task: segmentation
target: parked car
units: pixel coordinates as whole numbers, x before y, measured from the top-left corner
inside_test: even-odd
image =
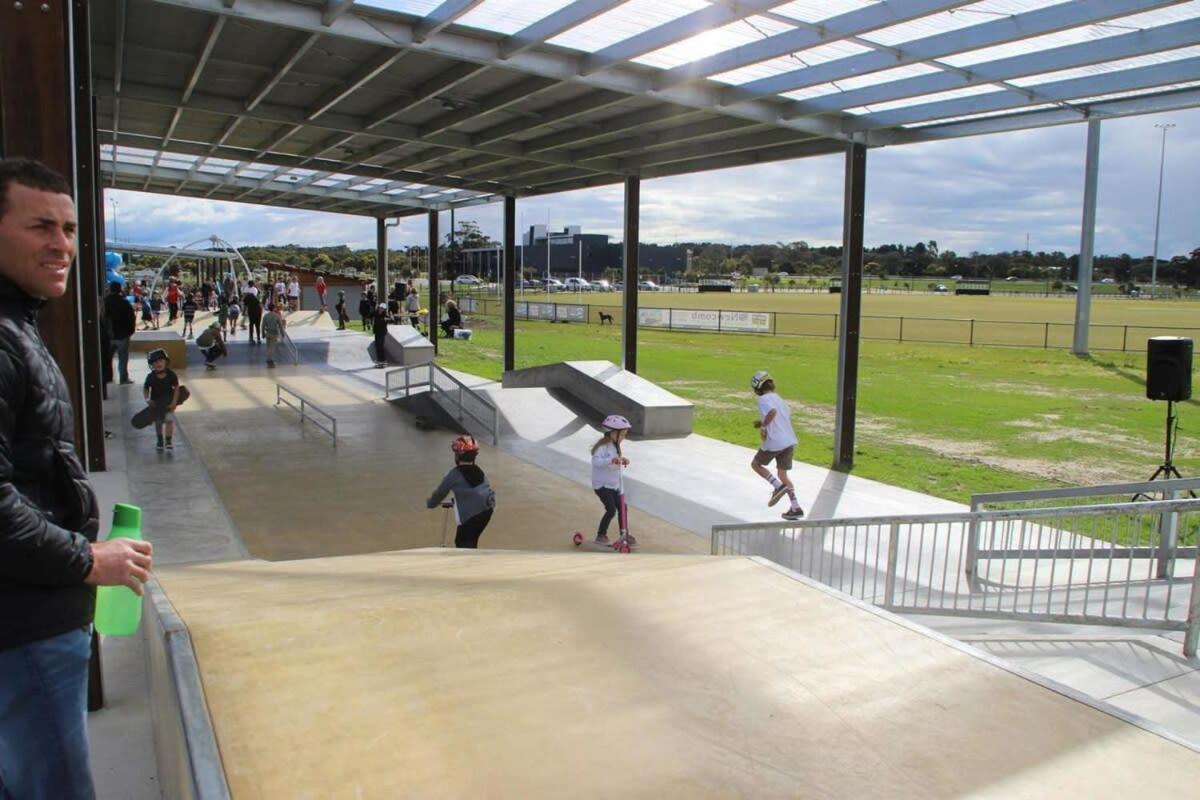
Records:
[[[565,287],[563,283],[557,279],[549,278],[543,281],[545,290],[549,292],[560,291],[564,290]]]
[[[648,280],[642,280],[638,282],[638,287],[639,291],[658,291],[659,287],[652,281]]]
[[[593,288],[590,282],[585,279],[577,277],[567,277],[564,283],[565,289],[571,291],[591,291]]]
[[[593,289],[596,291],[613,291],[613,285],[608,281],[604,279],[592,282]]]
[[[949,290],[945,284],[937,284],[934,290],[937,293],[947,293]]]
[[[541,280],[534,278],[536,279],[521,279],[518,285],[519,288],[528,289],[535,289],[541,287]]]
[[[1016,276],[1007,276],[1004,281],[1010,282],[1014,282],[1019,280],[1020,279]]]
[[[485,285],[485,282],[476,276],[466,274],[457,276],[454,280],[454,284],[461,286],[480,286]]]
[[[1112,278],[1105,278],[1100,281],[1101,284],[1114,284],[1115,280]]]
[[[1067,284],[1064,288],[1067,293],[1078,293],[1078,286],[1073,284]]]

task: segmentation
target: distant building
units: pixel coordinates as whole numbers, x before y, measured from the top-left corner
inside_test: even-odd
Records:
[[[608,234],[584,234],[580,225],[569,225],[560,230],[548,230],[547,225],[532,225],[522,233],[521,240],[516,249],[516,263],[542,277],[546,275],[548,258],[551,276],[561,278],[582,274],[586,279],[595,280],[602,278],[606,269],[621,269],[623,261],[622,243],[610,243]],[[672,245],[641,244],[639,248],[639,260],[642,271],[655,273],[684,272],[687,264],[687,247]],[[497,281],[500,274],[497,267],[502,256],[502,248],[484,248],[462,250],[462,272]]]

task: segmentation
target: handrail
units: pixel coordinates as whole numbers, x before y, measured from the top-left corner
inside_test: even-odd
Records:
[[[1178,547],[1179,530],[1200,530],[1200,499],[1169,500],[933,514],[713,525],[711,547],[712,554],[759,555],[861,599],[901,612],[1090,624],[1102,624],[1184,631],[1184,655],[1194,656],[1200,643],[1200,547]]]
[[[971,511],[983,510],[982,506],[996,503],[1053,500],[1075,497],[1132,496],[1143,494],[1158,493],[1168,495],[1174,492],[1189,491],[1200,491],[1200,478],[1183,478],[1140,482],[1108,484],[1089,486],[983,493],[971,495]]]
[[[399,367],[385,371],[384,399],[389,399],[403,388],[403,397],[408,397],[414,389],[425,387],[435,401],[460,422],[464,421],[465,415],[482,427],[490,437],[493,444],[499,444],[500,418],[498,406],[483,396],[432,361],[425,364]],[[464,398],[469,398],[476,404],[483,407],[482,415],[467,407]],[[447,389],[437,383],[440,376],[452,384],[453,388]],[[414,372],[425,370],[424,379],[413,380]],[[393,381],[393,376],[402,376],[404,380],[402,388]],[[440,401],[443,397],[449,400],[450,407],[446,408]]]
[[[281,335],[280,339],[286,350],[290,352],[295,365],[300,365],[300,358],[298,348],[285,329]]]
[[[306,419],[312,421],[314,425],[331,436],[333,441],[333,446],[337,448],[337,419],[310,399],[277,381],[276,386],[276,407],[281,403],[299,411],[301,426]],[[316,412],[325,417],[332,423],[332,427],[327,427],[306,411],[309,409]],[[284,396],[285,392],[300,401],[298,406]]]

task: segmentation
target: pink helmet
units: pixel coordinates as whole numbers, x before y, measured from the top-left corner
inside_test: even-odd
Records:
[[[606,417],[601,424],[603,428],[610,431],[628,430],[632,427],[629,421],[623,416],[614,414]]]

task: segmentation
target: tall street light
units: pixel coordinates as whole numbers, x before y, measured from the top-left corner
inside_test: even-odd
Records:
[[[112,207],[112,238],[114,242],[118,240],[117,233],[117,212],[118,202],[115,197],[110,197],[110,203]]]
[[[1158,188],[1152,263],[1152,273],[1151,300],[1156,296],[1156,279],[1158,259],[1159,234],[1161,213],[1163,178],[1165,159],[1165,143],[1167,131],[1176,125],[1171,123],[1158,123],[1154,127],[1162,129],[1162,141],[1160,155],[1160,171]]]

